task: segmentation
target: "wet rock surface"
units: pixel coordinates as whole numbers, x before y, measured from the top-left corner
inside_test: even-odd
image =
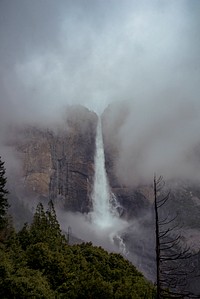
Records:
[[[20,140],[17,144],[17,151],[20,153],[23,166],[23,171],[22,176],[24,180],[24,188],[29,195],[43,201],[51,199],[61,206],[68,210],[77,211],[84,213],[90,211],[91,201],[91,195],[93,182],[94,172],[95,139],[96,133],[97,118],[96,114],[81,106],[68,108],[66,117],[66,121],[62,129],[57,130],[57,132],[33,127],[24,128],[20,133]]]

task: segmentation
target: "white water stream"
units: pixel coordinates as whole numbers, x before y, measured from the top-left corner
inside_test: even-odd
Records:
[[[97,125],[96,142],[95,168],[94,186],[92,195],[93,205],[93,210],[91,214],[91,218],[92,222],[98,230],[105,231],[109,236],[111,242],[116,244],[120,248],[121,253],[126,254],[126,250],[125,245],[122,238],[121,239],[120,233],[127,225],[127,223],[121,219],[118,210],[120,206],[115,195],[111,192],[109,184],[105,167],[105,162],[104,147],[102,133],[101,123],[100,118]]]

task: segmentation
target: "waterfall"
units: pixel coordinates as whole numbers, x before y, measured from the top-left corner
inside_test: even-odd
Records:
[[[112,218],[111,213],[112,209],[110,203],[110,193],[108,181],[106,172],[105,167],[105,161],[104,148],[102,134],[101,121],[99,120],[98,122],[96,136],[96,145],[95,166],[95,170],[94,185],[92,197],[93,201],[93,222],[100,227],[105,228],[106,228],[113,224],[111,222]]]
[[[120,206],[115,195],[111,192],[109,184],[105,167],[105,161],[104,146],[103,142],[101,122],[100,118],[99,118],[96,135],[96,143],[95,166],[95,171],[94,184],[92,196],[93,206],[93,210],[91,214],[91,219],[93,224],[100,230],[106,231],[110,238],[112,242],[117,244],[123,254],[126,252],[125,245],[121,236],[120,235],[120,231],[123,230],[127,223],[120,218],[119,211]]]

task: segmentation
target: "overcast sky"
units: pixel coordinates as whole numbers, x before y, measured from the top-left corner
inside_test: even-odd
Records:
[[[130,116],[119,134],[123,140],[122,153],[119,164],[129,177],[130,159],[135,169],[139,166],[138,173],[143,173],[148,166],[151,172],[153,165],[158,159],[158,169],[166,168],[168,164],[176,165],[177,158],[182,157],[178,163],[186,166],[180,171],[184,172],[188,167],[183,161],[190,150],[199,143],[200,111],[200,0],[59,0],[0,0],[0,125],[2,126],[12,121],[23,122],[32,121],[43,122],[59,118],[63,109],[67,104],[76,103],[81,103],[89,108],[101,113],[109,103],[120,100],[129,102],[131,111]],[[137,153],[137,158],[132,156],[137,150],[141,155],[141,147],[143,151],[142,156]],[[160,153],[161,149],[165,153],[164,160]],[[162,124],[160,131],[155,130]],[[177,136],[181,138],[177,144]],[[144,148],[148,149],[148,155]]]

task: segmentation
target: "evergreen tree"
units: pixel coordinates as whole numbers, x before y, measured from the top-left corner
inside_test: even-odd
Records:
[[[49,232],[48,228],[49,228],[48,224],[48,220],[42,203],[39,203],[36,208],[35,215],[34,213],[33,221],[30,227],[30,240],[32,244],[34,244],[38,242],[46,242],[48,239],[49,234],[47,233]]]
[[[37,205],[32,224],[29,227],[26,223],[22,230],[18,233],[18,237],[20,241],[21,246],[26,250],[27,246],[42,242],[47,243],[50,248],[54,250],[62,250],[67,243],[67,241],[62,233],[59,223],[57,219],[55,209],[52,201],[50,201],[48,205],[47,211],[45,211],[42,202]]]
[[[48,221],[48,225],[50,229],[52,234],[56,236],[54,237],[61,235],[61,231],[59,222],[58,222],[55,210],[54,205],[51,199],[48,204],[48,208],[46,212],[47,219]]]
[[[7,221],[7,210],[9,206],[7,198],[8,190],[7,192],[5,185],[6,187],[6,182],[7,180],[5,174],[4,161],[3,163],[0,156],[0,231],[6,227]]]
[[[46,212],[42,204],[38,204],[32,223],[29,227],[26,223],[22,230],[17,234],[19,243],[19,249],[16,244],[11,244],[12,248],[8,251],[3,253],[4,259],[0,261],[0,275],[3,279],[0,283],[0,298],[29,298],[30,294],[34,298],[67,298],[82,299],[86,298],[107,299],[151,299],[155,298],[155,289],[130,262],[126,261],[120,254],[109,253],[100,247],[95,247],[90,243],[85,243],[74,245],[69,245],[63,235],[56,217],[56,214],[52,200],[50,202]]]
[[[60,225],[57,219],[55,208],[52,200],[50,200],[48,204],[48,208],[46,212],[47,222],[48,220],[49,238],[49,245],[55,246],[55,241],[57,244],[57,246],[62,248],[62,245],[66,245],[67,243],[67,241],[63,235],[61,230]],[[51,245],[50,243],[51,241]]]

